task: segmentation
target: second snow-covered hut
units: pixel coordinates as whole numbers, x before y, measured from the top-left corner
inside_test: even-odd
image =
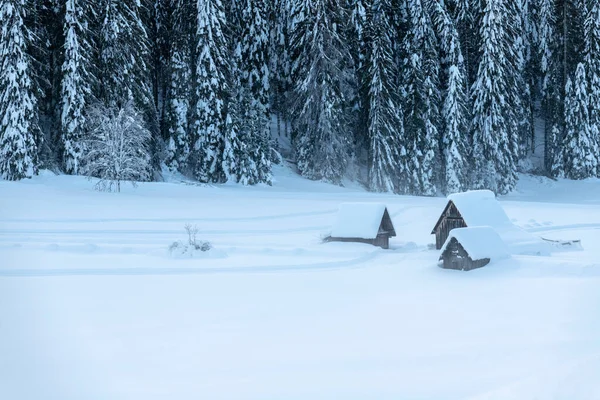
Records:
[[[441,249],[448,238],[451,231],[457,228],[484,226],[492,227],[509,247],[512,254],[546,255],[550,253],[550,246],[541,239],[527,232],[512,223],[492,191],[486,190],[477,190],[449,195],[446,207],[434,227],[432,232],[436,237],[436,249]]]

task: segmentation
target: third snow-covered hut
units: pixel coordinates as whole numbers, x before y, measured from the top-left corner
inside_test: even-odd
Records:
[[[440,260],[442,263],[443,268],[461,270],[467,271],[485,266],[491,261],[499,260],[510,257],[509,247],[502,240],[498,233],[492,227],[474,227],[472,228],[458,228],[451,231],[441,250]]]

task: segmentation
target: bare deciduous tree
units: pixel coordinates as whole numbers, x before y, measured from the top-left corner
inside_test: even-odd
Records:
[[[84,173],[89,176],[99,178],[96,189],[102,191],[120,191],[122,181],[130,181],[134,187],[137,182],[150,179],[150,157],[148,149],[152,134],[145,127],[142,115],[131,103],[127,103],[121,108],[108,108],[100,104],[92,106],[87,112],[87,132],[84,145],[87,150],[84,160]]]

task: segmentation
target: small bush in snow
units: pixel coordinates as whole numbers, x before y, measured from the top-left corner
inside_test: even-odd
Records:
[[[190,246],[189,244],[182,241],[177,241],[172,243],[169,247],[169,251],[171,255],[182,256],[188,255],[192,257],[194,253],[198,251],[205,252],[211,249],[212,245],[208,241],[204,241],[200,242],[198,246]]]
[[[184,256],[188,255],[191,257],[194,253],[198,251],[205,252],[213,248],[212,247],[211,243],[207,241],[202,241],[197,239],[198,228],[189,224],[185,225],[185,229],[188,235],[188,242],[178,241],[172,243],[169,247],[169,252],[173,255]]]
[[[108,108],[100,104],[89,108],[87,115],[87,132],[84,142],[87,153],[84,159],[84,173],[89,176],[99,178],[96,189],[102,191],[120,191],[122,181],[130,181],[134,187],[136,182],[149,180],[150,176],[150,157],[148,149],[152,134],[145,127],[141,113],[133,107],[132,103],[127,103],[123,108]]]
[[[197,250],[205,251],[209,250],[212,246],[208,241],[197,241],[197,234],[199,230],[195,225],[188,224],[184,226],[188,236],[188,245],[193,248]]]

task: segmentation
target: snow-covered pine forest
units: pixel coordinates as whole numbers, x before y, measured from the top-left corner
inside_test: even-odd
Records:
[[[98,111],[115,116],[132,113],[144,140],[132,140],[143,150],[144,170],[138,179],[160,180],[163,166],[203,182],[271,183],[271,165],[282,160],[277,138],[291,140],[293,152],[284,154],[305,178],[340,184],[345,177],[361,182],[371,190],[404,194],[432,195],[486,187],[502,194],[513,190],[520,170],[573,179],[600,177],[600,5],[598,0],[49,0],[1,0],[0,9],[0,177],[12,181],[33,176],[42,167],[70,174],[90,174],[90,134],[98,141]],[[532,165],[532,156],[543,162]]]

